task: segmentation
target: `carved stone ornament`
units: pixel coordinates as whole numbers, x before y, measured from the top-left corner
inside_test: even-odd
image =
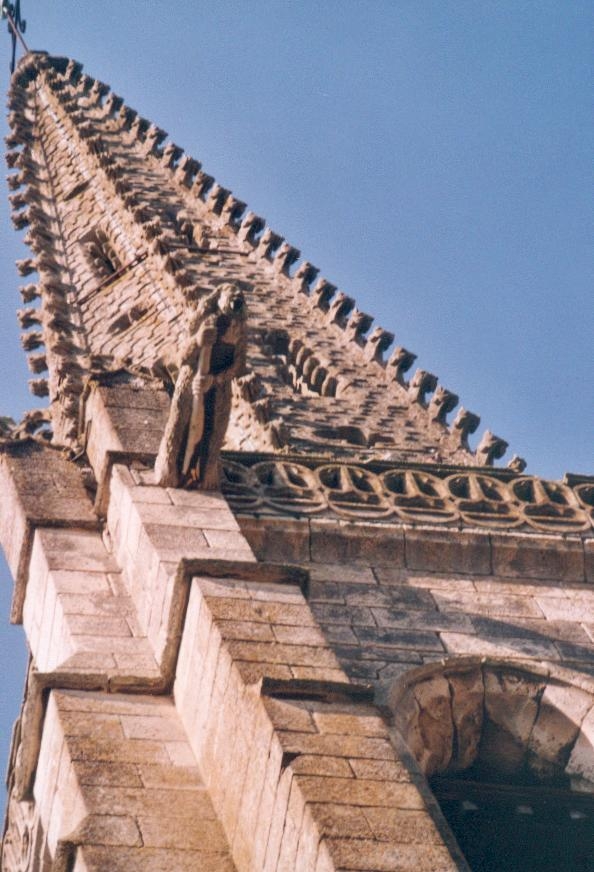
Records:
[[[222,489],[235,511],[250,514],[326,515],[365,521],[445,524],[502,529],[522,528],[539,532],[577,533],[590,531],[594,525],[594,486],[587,484],[570,485],[562,482],[552,482],[528,476],[518,476],[508,480],[476,471],[464,470],[442,475],[421,469],[397,467],[374,471],[362,465],[325,462],[310,466],[285,458],[264,460],[245,466],[235,457],[224,459]]]
[[[2,857],[1,868],[7,872],[31,872],[35,868],[34,863],[35,846],[38,823],[34,802],[18,801],[13,795],[9,802],[6,830],[2,847]]]
[[[242,292],[234,284],[223,284],[200,302],[190,325],[189,337],[182,346],[173,367],[177,372],[169,417],[155,465],[155,475],[158,485],[171,487],[192,486],[208,489],[218,489],[220,479],[219,456],[229,421],[231,406],[231,380],[244,371],[246,342],[246,307]]]

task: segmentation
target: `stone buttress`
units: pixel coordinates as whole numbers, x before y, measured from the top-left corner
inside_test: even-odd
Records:
[[[32,412],[0,441],[0,539],[15,581],[11,619],[24,625],[31,658],[22,713],[15,729],[8,777],[9,799],[2,853],[2,872],[133,870],[436,872],[469,868],[431,792],[428,779],[464,770],[488,756],[528,768],[535,778],[559,776],[586,795],[594,783],[594,566],[592,540],[594,480],[582,475],[551,483],[525,474],[523,460],[495,468],[507,445],[487,431],[473,451],[468,440],[480,422],[427,370],[408,375],[415,358],[312,266],[152,124],[72,60],[29,52],[18,65],[10,91],[9,181],[15,226],[25,228],[33,256],[17,264],[20,274],[37,278],[20,289],[26,305],[19,313],[36,396],[47,396],[47,409]],[[158,486],[153,469],[170,412],[170,373],[178,347],[189,340],[196,308],[213,290],[230,283],[241,290],[248,306],[246,370],[235,379],[218,491]]]

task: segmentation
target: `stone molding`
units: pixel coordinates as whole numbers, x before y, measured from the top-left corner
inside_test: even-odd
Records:
[[[223,492],[234,510],[246,515],[277,515],[293,517],[334,517],[346,520],[376,523],[421,524],[544,533],[592,535],[594,523],[594,480],[584,477],[571,483],[547,481],[538,477],[488,474],[482,470],[460,467],[393,465],[379,462],[375,464],[340,463],[325,459],[310,460],[303,457],[289,457],[228,454],[224,459]]]

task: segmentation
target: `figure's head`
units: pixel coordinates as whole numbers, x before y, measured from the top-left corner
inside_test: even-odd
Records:
[[[246,312],[245,299],[243,293],[237,285],[231,283],[227,283],[218,287],[217,291],[218,297],[218,308],[221,313],[233,318],[244,317]]]

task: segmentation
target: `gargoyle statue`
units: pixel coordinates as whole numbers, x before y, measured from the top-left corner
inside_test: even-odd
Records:
[[[218,489],[220,476],[219,457],[229,420],[231,405],[231,380],[245,371],[246,343],[246,308],[243,294],[235,284],[223,284],[201,300],[190,324],[190,337],[181,345],[174,368],[177,372],[169,416],[155,464],[155,480],[160,486],[171,487],[191,486],[209,490]]]

